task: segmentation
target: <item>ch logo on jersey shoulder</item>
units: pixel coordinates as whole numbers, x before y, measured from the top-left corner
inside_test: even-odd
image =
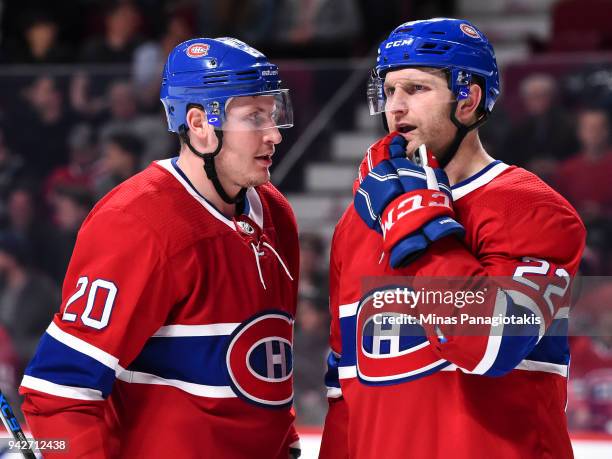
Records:
[[[356,315],[356,362],[357,376],[362,383],[370,385],[390,385],[417,379],[438,371],[451,363],[439,358],[432,349],[423,329],[415,316],[407,314],[411,311],[405,304],[386,303],[382,309],[373,306],[373,292],[360,302]]]
[[[231,335],[226,355],[226,360],[231,386],[238,396],[251,403],[261,406],[272,408],[284,408],[292,404],[293,396],[293,352],[292,348],[293,330],[293,318],[285,312],[276,310],[262,312],[243,322]]]

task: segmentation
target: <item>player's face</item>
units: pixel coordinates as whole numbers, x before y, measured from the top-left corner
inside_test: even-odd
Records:
[[[226,121],[223,127],[224,133],[222,150],[216,159],[216,166],[220,179],[242,188],[264,184],[271,178],[269,170],[275,150],[275,145],[281,142],[282,137],[273,119],[273,115],[276,109],[275,98],[270,96],[237,97],[230,101],[226,109]]]
[[[423,143],[437,155],[446,150],[453,138],[455,129],[449,117],[452,98],[452,93],[448,88],[445,76],[442,72],[431,69],[423,69],[409,68],[390,72],[385,76],[384,89],[386,97],[386,109],[385,113],[390,131],[398,131],[408,142],[407,153],[412,154]]]

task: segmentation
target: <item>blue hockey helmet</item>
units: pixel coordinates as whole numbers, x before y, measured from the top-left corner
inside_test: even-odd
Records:
[[[293,115],[288,89],[282,89],[277,66],[270,63],[262,53],[239,40],[227,37],[213,39],[207,38],[191,39],[176,46],[169,55],[163,71],[160,98],[165,108],[169,131],[178,132],[182,126],[187,129],[186,116],[190,104],[200,105],[206,113],[208,123],[220,130],[226,120],[226,109],[229,102],[233,97],[254,96],[269,96],[275,99],[273,111],[268,120],[255,122],[248,125],[253,129],[263,129],[271,127],[283,128],[293,126]]]
[[[467,98],[469,94],[469,86],[473,81],[473,76],[478,76],[484,82],[483,93],[483,107],[486,114],[491,112],[500,93],[499,73],[493,48],[485,35],[472,24],[466,20],[446,18],[435,18],[431,19],[407,22],[397,27],[379,47],[376,66],[373,70],[368,87],[368,99],[371,115],[385,111],[385,98],[383,90],[384,77],[387,72],[409,67],[431,67],[449,71],[449,88],[455,96],[457,101]]]

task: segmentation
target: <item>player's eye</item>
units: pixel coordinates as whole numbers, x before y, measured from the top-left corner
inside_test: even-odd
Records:
[[[412,95],[420,93],[425,91],[427,88],[426,86],[421,84],[415,83],[406,83],[406,84],[402,86],[402,88],[407,94]]]
[[[243,116],[243,121],[249,124],[251,128],[256,130],[268,128],[274,125],[274,114],[267,113],[260,110],[247,114],[244,118]]]
[[[254,126],[257,126],[263,123],[263,118],[260,113],[261,112],[252,112],[244,117],[243,119],[248,122]]]
[[[395,91],[395,88],[393,87],[385,87],[384,92],[385,90],[385,95],[388,97],[393,95]]]

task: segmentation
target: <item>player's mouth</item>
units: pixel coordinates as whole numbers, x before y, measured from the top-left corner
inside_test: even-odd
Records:
[[[416,127],[416,126],[408,124],[399,124],[396,126],[396,130],[400,133],[404,135],[404,137],[417,128]]]
[[[255,160],[261,165],[265,167],[270,167],[272,164],[272,157],[273,153],[268,153],[270,154],[259,155],[255,157]]]

